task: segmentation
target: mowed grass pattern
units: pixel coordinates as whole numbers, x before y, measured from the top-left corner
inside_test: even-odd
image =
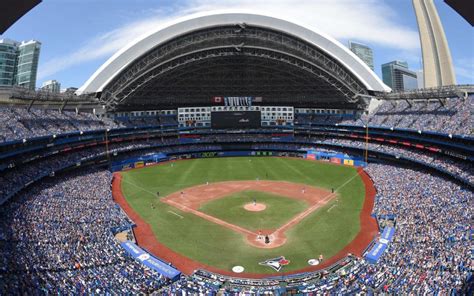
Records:
[[[276,256],[284,255],[292,262],[285,267],[285,271],[297,270],[307,266],[307,259],[316,258],[321,254],[328,258],[337,253],[354,238],[359,230],[359,215],[363,204],[365,192],[364,186],[355,168],[333,165],[319,162],[290,158],[256,157],[236,157],[230,158],[196,159],[164,164],[123,172],[122,189],[125,197],[134,210],[152,227],[154,233],[159,241],[187,257],[218,268],[229,270],[236,265],[244,266],[246,272],[273,273],[272,269],[257,264],[263,260]],[[287,181],[330,189],[338,188],[339,198],[313,213],[287,232],[288,241],[284,246],[273,249],[260,249],[248,245],[242,235],[191,214],[182,212],[158,200],[155,192],[159,191],[161,197],[184,188],[204,183],[237,180],[272,180]],[[182,219],[171,212],[181,215]]]
[[[245,228],[254,231],[276,229],[286,223],[292,218],[306,209],[309,205],[304,201],[257,191],[243,191],[215,200],[208,202],[202,206],[199,210],[210,215],[225,221]],[[252,212],[244,209],[244,204],[253,203],[254,197],[258,203],[262,203],[266,205],[266,210],[259,212]]]

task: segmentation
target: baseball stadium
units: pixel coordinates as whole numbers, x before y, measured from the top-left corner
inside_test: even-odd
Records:
[[[0,295],[75,294],[230,295],[413,294],[472,294],[472,224],[474,149],[473,125],[474,85],[448,84],[401,92],[392,90],[358,56],[327,34],[269,15],[238,12],[215,12],[181,17],[126,45],[101,65],[75,93],[53,94],[14,87],[0,89],[0,267]]]

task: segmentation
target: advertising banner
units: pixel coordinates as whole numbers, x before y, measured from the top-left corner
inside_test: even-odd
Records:
[[[347,165],[354,166],[354,160],[350,159],[344,159],[343,161],[344,165]]]
[[[152,256],[146,252],[134,243],[130,241],[126,241],[120,244],[131,256],[145,265],[166,277],[172,280],[177,280],[182,272],[176,269],[162,261]]]
[[[392,241],[394,235],[395,229],[396,228],[390,227],[385,227],[382,233],[380,240],[380,242],[388,244],[386,243],[388,243]]]
[[[387,248],[387,245],[382,243],[377,242],[370,250],[365,256],[365,258],[369,263],[373,264],[377,263],[380,258]]]

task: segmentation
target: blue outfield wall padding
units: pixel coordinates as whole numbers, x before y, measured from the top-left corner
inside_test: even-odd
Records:
[[[150,255],[131,241],[126,241],[121,243],[121,245],[131,256],[145,265],[151,269],[152,269],[166,277],[174,281],[178,279],[181,273],[180,271]]]
[[[168,159],[167,155],[164,153],[157,153],[153,154],[139,157],[135,157],[127,159],[121,161],[113,162],[111,165],[111,171],[113,172],[134,168],[136,163],[143,163],[143,165],[152,164],[160,162]]]

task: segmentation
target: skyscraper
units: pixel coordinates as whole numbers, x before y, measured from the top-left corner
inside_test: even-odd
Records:
[[[45,81],[42,85],[41,90],[47,91],[53,93],[59,93],[61,88],[61,84],[56,80],[47,80],[49,81]]]
[[[19,43],[15,41],[7,39],[1,39],[0,42],[0,86],[7,86],[15,84],[15,78],[17,65],[18,47]]]
[[[36,85],[36,80],[38,65],[41,43],[37,41],[31,40],[26,42],[22,42],[19,46],[18,64],[17,69],[16,81],[16,85],[31,89],[35,89]]]
[[[368,65],[371,70],[374,70],[373,57],[373,52],[371,48],[366,45],[359,43],[351,41],[349,41],[349,49]]]
[[[41,43],[35,40],[19,42],[7,39],[0,39],[0,85],[3,86],[19,85],[31,89],[35,89],[36,85],[36,79]]]
[[[405,91],[414,89],[418,89],[417,73],[408,69],[408,64],[404,61],[391,61],[393,62],[386,63],[382,65],[382,74],[383,82],[392,88],[393,91]]]

